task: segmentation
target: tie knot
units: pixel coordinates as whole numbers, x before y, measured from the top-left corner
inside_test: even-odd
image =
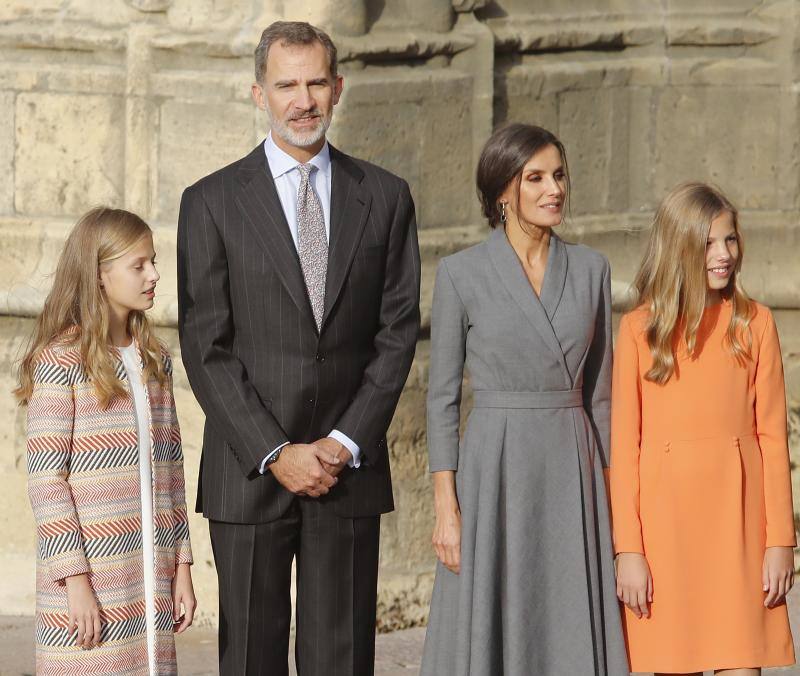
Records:
[[[313,164],[308,163],[306,164],[300,164],[296,166],[299,171],[302,179],[308,179],[311,172],[315,167]]]

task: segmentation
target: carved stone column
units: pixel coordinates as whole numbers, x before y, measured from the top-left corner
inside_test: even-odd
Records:
[[[454,12],[450,0],[387,0],[382,8],[371,17],[377,28],[383,31],[402,30],[428,31],[442,33],[450,31],[454,21]]]
[[[452,59],[452,67],[473,75],[472,132],[472,167],[476,166],[483,146],[493,130],[494,66],[495,47],[493,34],[485,24],[477,20],[473,12],[484,7],[488,0],[451,0],[457,18],[454,30],[474,41],[474,47],[456,54]],[[478,201],[474,199],[472,212],[475,223],[483,220]]]
[[[126,208],[147,217],[151,213],[150,162],[154,136],[156,109],[152,98],[149,94],[149,75],[152,69],[150,41],[153,29],[146,23],[135,23],[129,27],[126,57],[125,119],[125,168],[124,201]]]
[[[286,7],[284,14],[286,20],[292,20],[307,21],[334,34],[352,36],[363,35],[367,29],[367,12],[365,0],[295,0]]]

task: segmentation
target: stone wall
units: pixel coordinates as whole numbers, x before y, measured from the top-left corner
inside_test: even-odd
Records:
[[[390,435],[397,511],[383,520],[379,614],[384,630],[425,621],[434,560],[429,545],[432,521],[423,424],[432,274],[438,257],[485,237],[473,185],[475,160],[492,128],[510,119],[552,128],[566,144],[574,186],[572,213],[564,235],[602,249],[613,261],[615,302],[619,304],[641,251],[642,233],[663,193],[680,179],[710,179],[720,185],[740,207],[747,246],[746,281],[751,294],[774,307],[784,346],[796,452],[800,423],[800,248],[799,81],[800,11],[792,0],[600,0],[266,0],[108,0],[101,6],[89,0],[11,0],[0,5],[0,379],[0,390],[12,389],[11,365],[39,307],[66,231],[83,210],[102,201],[138,211],[155,227],[162,276],[154,317],[176,356],[175,225],[181,189],[205,174],[247,153],[265,133],[265,121],[249,100],[253,49],[264,26],[276,18],[306,19],[330,29],[339,48],[346,89],[334,119],[331,140],[347,152],[375,161],[409,180],[417,204],[423,255],[423,338]],[[0,400],[0,598],[0,614],[33,612],[35,535],[25,490],[24,415],[8,397]],[[190,502],[195,494],[202,417],[177,360],[176,395],[185,441],[187,488]],[[194,571],[202,620],[215,620],[216,584],[206,525],[193,517]]]

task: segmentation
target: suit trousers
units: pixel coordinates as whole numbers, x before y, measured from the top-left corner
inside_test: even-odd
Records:
[[[374,673],[374,653],[380,517],[345,518],[335,515],[332,505],[318,499],[297,497],[285,515],[271,523],[239,524],[210,520],[209,526],[219,585],[219,659],[221,676],[288,676],[288,651],[291,611],[291,566],[295,556],[297,593],[295,654],[298,676],[368,676]]]

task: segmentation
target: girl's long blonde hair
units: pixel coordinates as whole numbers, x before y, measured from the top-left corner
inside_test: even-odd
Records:
[[[34,365],[43,350],[54,344],[79,345],[83,366],[94,386],[101,405],[105,407],[115,396],[127,393],[116,373],[111,341],[108,304],[99,281],[99,267],[124,255],[144,237],[153,235],[150,228],[139,216],[124,210],[98,206],[82,216],[69,234],[57,265],[52,286],[34,328],[18,370],[18,384],[13,393],[21,404],[27,404],[33,390]],[[163,385],[166,379],[160,344],[154,335],[144,311],[131,311],[128,321],[128,331],[138,343],[143,358],[145,381],[152,375]]]
[[[691,182],[678,185],[663,199],[656,213],[648,244],[633,286],[636,293],[636,306],[645,305],[650,311],[645,333],[654,362],[644,378],[659,384],[665,384],[675,372],[675,348],[682,337],[690,355],[694,354],[697,343],[697,335],[706,305],[707,292],[706,247],[712,220],[725,211],[731,214],[738,243],[739,254],[730,281],[720,295],[732,303],[731,319],[727,329],[726,340],[733,355],[741,362],[749,357],[751,345],[749,326],[752,316],[752,304],[741,285],[739,276],[744,252],[736,207],[717,189],[704,183]]]

